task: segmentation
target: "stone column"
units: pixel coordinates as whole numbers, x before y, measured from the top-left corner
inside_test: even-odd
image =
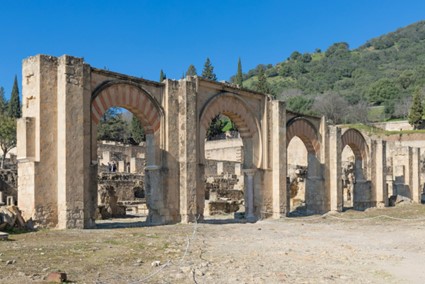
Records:
[[[4,199],[3,194],[3,193],[4,192],[0,191],[0,206],[3,205],[4,205],[3,197]]]
[[[420,179],[420,148],[412,148],[411,153],[411,162],[409,163],[411,166],[411,177],[410,186],[412,194],[412,200],[416,203],[421,203],[421,197],[422,191]]]
[[[58,221],[57,182],[57,148],[58,144],[57,137],[57,76],[58,60],[54,57],[42,55],[38,55],[24,59],[22,70],[22,118],[17,121],[17,149],[18,171],[18,196],[19,206],[25,219],[31,218],[42,227],[53,227],[57,225]]]
[[[198,150],[199,146],[198,135],[199,128],[198,126],[197,105],[196,82],[186,77],[181,83],[178,95],[178,129],[174,130],[178,132],[178,140],[175,140],[179,147],[178,152],[179,171],[180,211],[181,221],[184,223],[191,222],[203,215],[204,201],[204,193],[198,186],[199,173],[198,160]]]
[[[163,200],[163,194],[161,184],[160,171],[161,167],[156,165],[149,165],[145,167],[145,191],[146,195],[147,205],[149,212],[147,220],[148,224],[163,224],[166,219]]]
[[[286,216],[290,210],[290,195],[287,188],[287,147],[286,134],[286,114],[285,103],[280,101],[272,101],[269,103],[270,109],[270,118],[269,122],[270,124],[271,144],[269,148],[270,150],[270,162],[272,170],[272,216],[276,219]]]
[[[245,175],[245,219],[251,221],[256,219],[254,213],[254,174],[255,176],[256,169],[244,169],[243,171]]]
[[[57,151],[58,179],[57,183],[59,216],[58,228],[91,228],[95,226],[95,212],[97,205],[97,188],[92,188],[97,180],[97,176],[92,165],[97,165],[97,160],[92,163],[91,142],[91,95],[89,83],[90,67],[84,63],[83,59],[64,55],[58,59],[58,67],[57,74],[58,78],[57,101],[58,128],[57,135],[58,147]]]
[[[371,198],[375,198],[377,207],[388,206],[388,193],[386,183],[386,141],[378,140],[372,141],[372,156],[373,154],[372,161],[373,162],[372,169],[372,186],[373,186],[372,190],[374,194]]]
[[[217,175],[219,175],[223,174],[223,162],[217,162]]]
[[[341,145],[341,129],[335,126],[328,126],[328,147],[327,168],[328,176],[327,187],[328,185],[327,191],[329,192],[330,200],[330,211],[336,211],[341,212],[343,208],[343,194],[342,190],[341,169],[341,156],[342,152]]]

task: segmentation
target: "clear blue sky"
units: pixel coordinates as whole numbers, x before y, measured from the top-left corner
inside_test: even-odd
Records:
[[[210,57],[219,80],[227,80],[237,71],[237,59],[241,58],[244,73],[259,64],[275,63],[285,60],[293,51],[312,52],[318,47],[325,51],[332,43],[344,41],[355,49],[369,39],[425,19],[425,0],[296,0],[227,0],[177,1],[167,0],[135,1],[55,0],[47,1],[3,0],[0,6],[0,85],[5,88],[6,98],[10,96],[14,76],[17,74],[20,84],[22,59],[39,53],[57,56],[65,54],[82,57],[92,66],[158,81],[160,69],[164,70],[168,78],[180,78],[190,64],[194,64],[200,74],[206,57]]]

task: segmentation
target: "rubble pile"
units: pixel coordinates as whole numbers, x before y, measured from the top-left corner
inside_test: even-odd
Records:
[[[21,213],[17,206],[12,205],[10,206],[1,206],[0,209],[0,231],[4,231],[14,229],[28,230],[32,230],[34,229],[32,219],[25,221],[21,214]]]
[[[244,194],[242,190],[238,190],[234,189],[235,185],[238,183],[238,179],[237,175],[231,174],[226,174],[224,173],[220,175],[211,176],[206,179],[206,186],[205,197],[208,202],[208,209],[209,215],[216,215],[232,213],[236,212],[243,208],[244,198]]]

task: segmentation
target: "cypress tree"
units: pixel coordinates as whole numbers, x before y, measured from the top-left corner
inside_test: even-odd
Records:
[[[188,70],[186,72],[186,76],[195,76],[197,75],[197,71],[194,65],[192,63],[188,68]]]
[[[242,69],[241,60],[239,57],[238,64],[237,73],[235,78],[235,82],[239,87],[243,87],[243,76]]]
[[[265,76],[264,68],[261,66],[260,65],[258,76],[258,80],[256,84],[256,90],[259,92],[266,94],[270,94],[270,87],[267,81],[266,74]]]
[[[159,82],[161,82],[166,79],[166,75],[161,68],[160,73],[160,77]]]
[[[13,86],[10,100],[8,106],[8,116],[16,118],[20,118],[21,116],[21,105],[19,97],[19,92],[17,80],[17,76],[15,75],[14,83]]]
[[[7,110],[7,102],[4,96],[4,88],[2,87],[0,87],[0,115],[2,115],[6,114]]]
[[[211,64],[210,59],[209,60],[208,56],[204,65],[204,68],[202,72],[202,76],[203,78],[215,81],[217,80],[217,78],[213,70],[214,70],[214,68]]]
[[[423,113],[424,109],[423,111],[422,101],[421,103],[422,98],[421,94],[419,90],[417,90],[414,95],[411,107],[409,111],[408,118],[408,122],[415,128],[413,129],[418,129],[422,121]]]
[[[143,141],[145,140],[145,135],[143,126],[141,124],[139,119],[134,115],[133,115],[131,123],[131,136],[136,143],[138,144]]]

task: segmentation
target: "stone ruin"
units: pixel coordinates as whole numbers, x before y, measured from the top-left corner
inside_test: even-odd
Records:
[[[17,175],[16,166],[15,168],[5,169],[0,169],[0,206],[5,205],[17,205]]]
[[[290,191],[290,195],[291,209],[292,215],[299,214],[303,215],[307,213],[305,206],[305,193],[306,195],[305,186],[305,179],[307,176],[307,167],[300,165],[294,165],[290,164],[288,167],[288,178],[287,180]]]
[[[178,80],[151,81],[92,67],[82,59],[66,55],[59,57],[36,55],[23,60],[22,101],[22,115],[17,124],[18,200],[23,215],[46,227],[69,228],[92,228],[96,226],[98,168],[97,141],[96,137],[98,122],[109,107],[124,107],[135,115],[145,127],[146,141],[146,154],[144,172],[144,186],[149,214],[146,221],[152,224],[185,223],[203,219],[205,211],[205,177],[207,149],[205,139],[208,128],[214,117],[223,113],[235,123],[243,144],[241,171],[243,177],[245,218],[253,221],[263,218],[288,216],[291,210],[291,191],[287,184],[288,168],[288,146],[293,138],[299,137],[307,151],[307,168],[305,182],[305,208],[315,214],[344,210],[342,153],[345,147],[349,147],[354,155],[355,184],[353,181],[353,208],[388,206],[388,192],[405,195],[417,203],[423,198],[423,178],[420,172],[421,148],[415,145],[401,145],[399,153],[389,151],[394,143],[385,137],[373,137],[354,128],[332,125],[325,118],[296,113],[286,109],[285,102],[276,100],[267,95],[230,85],[191,76]],[[122,161],[116,168],[132,172],[132,161]],[[392,157],[392,181],[387,180],[387,159]],[[138,161],[133,160],[133,169],[137,170]]]
[[[20,210],[19,210],[17,206],[13,205],[8,205],[10,206],[0,206],[0,231],[12,230],[16,229],[23,230],[32,230],[34,229],[34,225],[32,221],[32,219],[26,220],[23,217]]]

